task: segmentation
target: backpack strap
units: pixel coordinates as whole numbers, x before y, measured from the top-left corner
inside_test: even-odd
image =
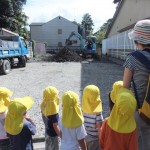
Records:
[[[136,52],[131,53],[131,55],[141,62],[141,63],[145,65],[145,66],[150,72],[150,60],[148,60],[148,59],[145,55],[138,51],[134,51]],[[135,92],[135,96],[137,101],[138,108],[140,108],[140,106],[137,92],[136,87],[136,86],[133,79],[132,79],[134,91]],[[150,95],[149,94],[146,96],[150,97]],[[149,86],[149,84],[147,85]],[[149,87],[148,90],[149,89],[150,89]],[[149,93],[150,93],[149,91],[148,94]]]
[[[133,56],[143,64],[144,64],[146,68],[150,71],[150,61],[145,55],[138,51],[136,51],[130,54]]]

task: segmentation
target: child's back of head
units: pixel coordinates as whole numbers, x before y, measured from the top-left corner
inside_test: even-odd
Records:
[[[136,99],[134,98],[134,94],[129,90],[125,88],[121,87],[118,91],[116,95],[116,98],[115,103],[109,118],[108,119],[108,124],[111,128],[117,132],[122,133],[129,133],[135,130],[136,126],[136,123],[134,117],[134,113],[136,109]]]
[[[46,116],[57,114],[59,111],[59,98],[58,93],[59,93],[57,89],[56,88],[52,86],[49,86],[45,88],[43,92],[43,100],[40,106],[42,113]]]
[[[94,85],[89,85],[85,87],[83,92],[82,101],[82,109],[84,113],[91,114],[96,114],[100,112],[102,112],[102,103],[100,97],[100,91],[98,87]]]
[[[83,117],[79,103],[79,98],[77,94],[75,92],[71,91],[68,91],[64,93],[62,97],[62,123],[65,127],[70,128],[74,128],[78,127],[82,125],[84,120]]]
[[[27,110],[29,110],[32,106],[34,102],[32,98],[28,96],[21,98],[16,98],[10,102],[10,105],[8,107],[8,111],[5,122],[5,126],[4,126],[6,131],[10,134],[13,135],[17,135],[22,131],[23,127],[23,123],[24,115],[26,114]]]

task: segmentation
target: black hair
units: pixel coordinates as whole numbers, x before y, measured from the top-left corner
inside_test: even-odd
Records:
[[[150,47],[150,44],[143,44],[135,40],[134,43],[136,44],[140,43],[143,47]]]
[[[110,112],[113,108],[114,104],[111,99],[110,94],[110,93],[109,91],[108,97],[109,101],[109,104]]]

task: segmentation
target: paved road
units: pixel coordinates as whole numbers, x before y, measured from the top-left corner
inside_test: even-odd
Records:
[[[119,65],[109,62],[105,61],[93,62],[89,61],[85,61],[81,63],[71,62],[60,63],[50,62],[33,62],[35,61],[27,63],[27,68],[18,68],[12,69],[9,75],[0,75],[0,85],[11,89],[14,93],[12,98],[17,97],[21,97],[29,95],[33,98],[35,102],[33,108],[29,112],[29,116],[33,119],[37,126],[37,132],[36,136],[44,136],[44,128],[39,107],[42,100],[42,93],[44,88],[50,85],[55,86],[59,90],[59,94],[61,98],[63,92],[68,90],[72,90],[78,93],[81,99],[82,92],[84,87],[89,84],[93,84],[97,85],[100,89],[101,93],[101,98],[103,102],[103,111],[104,117],[108,117],[108,100],[107,96],[111,88],[113,83],[118,80],[122,80],[123,72],[123,67]]]

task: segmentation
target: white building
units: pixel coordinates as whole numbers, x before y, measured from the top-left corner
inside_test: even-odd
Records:
[[[43,42],[47,44],[46,45],[47,50],[51,50],[61,48],[65,46],[65,42],[68,37],[71,33],[73,31],[78,32],[78,25],[60,16],[57,17],[45,23],[31,23],[30,25],[31,39],[39,42]],[[78,46],[80,45],[80,41],[77,39],[75,40],[79,41],[73,46]],[[73,38],[75,38],[74,36]]]

